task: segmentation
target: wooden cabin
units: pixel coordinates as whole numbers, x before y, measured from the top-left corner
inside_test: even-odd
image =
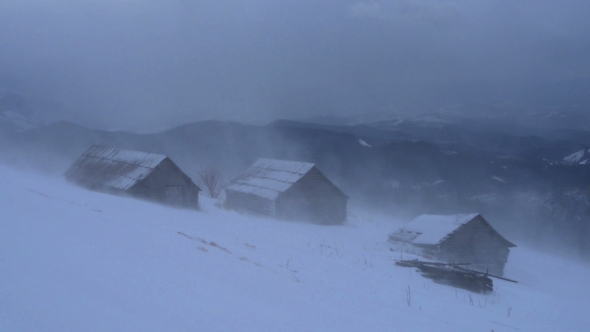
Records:
[[[510,249],[516,246],[501,235],[479,214],[469,214],[467,215],[421,215],[405,226],[389,235],[389,242],[397,245],[400,249],[444,262],[459,263],[471,263],[470,268],[484,272],[488,270],[490,274],[503,275],[504,267],[507,262]]]
[[[66,179],[90,189],[115,194],[122,194],[184,208],[198,208],[198,194],[200,189],[171,159],[164,155],[135,151],[95,145],[85,152],[65,173]]]
[[[247,170],[230,183],[226,188],[226,205],[235,210],[243,212],[274,217],[279,219],[310,222],[329,225],[341,224],[346,220],[348,197],[335,185],[312,163],[266,159],[259,159]]]

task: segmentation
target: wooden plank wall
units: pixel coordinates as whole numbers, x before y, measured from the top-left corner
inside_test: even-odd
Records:
[[[288,190],[280,195],[277,201],[277,216],[284,219],[308,221],[323,224],[342,224],[346,219],[348,198],[316,168],[314,167]]]
[[[503,275],[504,267],[508,260],[509,250],[504,241],[479,218],[483,217],[479,217],[464,225],[454,233],[446,240],[441,243],[437,249],[430,248],[437,251],[437,256],[440,260],[452,262],[467,262],[472,263],[472,268],[484,272],[488,269],[491,274]]]
[[[198,187],[172,163],[169,159],[165,159],[142,181],[133,187],[129,192],[133,195],[167,204],[181,207],[198,208]]]
[[[275,216],[275,201],[270,200],[262,197],[251,194],[230,190],[226,190],[226,202],[229,207],[237,211],[242,212],[247,212],[259,215],[270,216]]]

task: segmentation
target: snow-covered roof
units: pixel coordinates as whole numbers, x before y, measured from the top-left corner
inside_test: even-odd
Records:
[[[409,242],[420,245],[435,245],[440,243],[460,227],[465,224],[474,219],[479,214],[459,214],[457,215],[422,215],[414,219],[407,225],[390,235],[390,240],[398,242]]]
[[[315,166],[313,163],[290,161],[277,160],[262,158],[256,161],[252,166],[226,187],[226,190],[231,190],[255,195],[272,200],[276,199],[280,193],[284,192],[300,179]]]
[[[130,188],[140,181],[146,178],[154,169],[159,164],[167,157],[164,155],[121,149],[110,147],[94,145],[79,158],[68,170],[65,175],[67,178],[89,184],[106,186],[117,189],[126,190]]]

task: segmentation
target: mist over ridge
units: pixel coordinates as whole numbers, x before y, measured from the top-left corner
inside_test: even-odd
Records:
[[[590,92],[590,27],[586,22],[590,14],[590,4],[580,1],[485,1],[447,0],[315,1],[255,0],[248,3],[222,0],[213,2],[134,0],[69,1],[8,0],[0,2],[0,137],[0,159],[59,175],[76,157],[94,143],[168,154],[194,178],[204,162],[222,166],[230,179],[261,156],[314,162],[352,195],[354,203],[409,218],[420,213],[484,212],[502,229],[521,234],[526,241],[528,226],[539,232],[528,237],[537,242],[571,243],[570,249],[585,257],[590,250],[585,240],[589,234]]]
[[[590,1],[584,0],[59,0],[0,0],[0,295],[0,330],[143,330],[273,331],[278,330],[361,331],[412,330],[437,331],[486,330],[585,331],[589,323],[586,282],[590,273]]]
[[[64,119],[99,129],[119,128],[136,131],[153,131],[194,121],[210,119],[265,123],[282,118],[302,120],[316,116],[333,116],[376,112],[416,115],[459,107],[465,114],[488,108],[492,104],[504,103],[513,112],[525,112],[535,107],[587,105],[588,94],[576,88],[580,84],[587,86],[590,74],[587,58],[590,48],[590,29],[585,22],[590,12],[590,5],[580,1],[450,1],[419,0],[345,1],[279,1],[257,0],[246,3],[227,1],[206,2],[137,0],[131,1],[5,0],[0,6],[0,84],[12,86],[27,97],[51,101],[56,106],[48,120]]]

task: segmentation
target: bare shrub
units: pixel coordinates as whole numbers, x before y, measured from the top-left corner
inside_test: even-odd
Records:
[[[219,167],[212,165],[206,165],[202,166],[198,172],[198,182],[211,198],[219,198],[222,190],[225,184],[225,179],[223,170]]]

